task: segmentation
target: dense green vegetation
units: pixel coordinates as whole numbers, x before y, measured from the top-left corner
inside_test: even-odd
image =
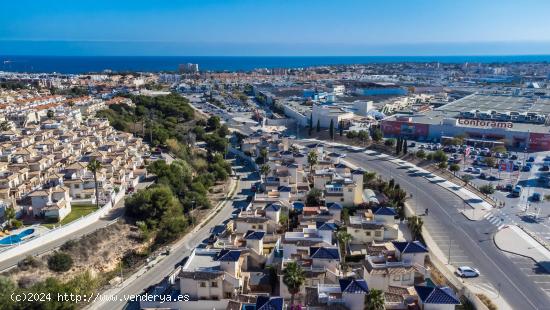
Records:
[[[21,288],[8,278],[0,275],[0,307],[2,310],[37,309],[49,310],[66,309],[77,309],[78,305],[75,299],[71,300],[69,295],[90,296],[99,286],[100,280],[91,276],[89,273],[83,273],[75,277],[68,281],[64,282],[54,278],[49,278],[44,281],[34,284],[28,288]],[[62,302],[58,299],[58,294],[63,297],[68,296],[66,301]],[[28,297],[30,293],[35,299],[29,299],[23,300],[23,294]],[[85,303],[82,299],[79,304],[81,308]],[[16,297],[22,299],[19,301],[14,300]],[[41,301],[35,301],[37,297]]]
[[[143,236],[155,236],[155,244],[161,244],[174,240],[185,231],[191,219],[187,214],[194,208],[211,208],[210,203],[207,198],[210,189],[217,181],[226,181],[231,171],[230,166],[224,159],[227,143],[226,136],[230,134],[228,127],[221,124],[219,117],[213,116],[206,120],[198,118],[185,98],[175,94],[152,97],[142,96],[130,96],[136,107],[121,105],[111,105],[109,109],[98,112],[98,116],[107,118],[116,129],[143,135],[144,139],[152,145],[164,147],[177,158],[169,165],[164,161],[155,161],[148,165],[147,171],[157,176],[157,184],[149,189],[139,191],[126,201],[126,214],[136,220]],[[207,151],[200,151],[195,146],[196,141],[204,141]]]
[[[54,252],[48,259],[48,268],[53,271],[60,272],[65,272],[69,270],[73,266],[73,262],[72,258],[69,254],[61,252]]]

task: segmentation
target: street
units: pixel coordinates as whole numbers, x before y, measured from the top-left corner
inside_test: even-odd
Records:
[[[336,152],[347,154],[346,160],[355,165],[376,173],[387,180],[393,178],[403,189],[412,194],[413,198],[409,200],[413,207],[420,214],[424,214],[424,209],[429,208],[429,216],[422,216],[425,227],[443,252],[450,253],[450,263],[456,267],[467,265],[480,269],[481,276],[474,279],[466,279],[477,286],[493,292],[495,298],[499,294],[503,296],[513,309],[550,309],[550,296],[546,293],[550,292],[550,275],[541,272],[534,262],[518,256],[511,257],[498,249],[493,242],[492,236],[498,227],[485,221],[471,221],[465,218],[460,212],[464,207],[464,201],[454,194],[433,183],[419,175],[412,174],[383,159],[368,155],[361,151],[349,151],[342,148],[335,148]],[[332,152],[332,147],[325,147]]]
[[[247,195],[250,194],[250,189],[252,185],[259,177],[256,172],[252,172],[250,167],[236,166],[232,167],[240,177],[240,182],[238,182],[236,187],[235,196],[225,201],[219,212],[206,224],[193,233],[189,233],[174,245],[172,247],[170,254],[165,257],[128,285],[124,287],[114,287],[103,294],[115,294],[119,297],[118,301],[112,301],[92,304],[89,309],[104,309],[106,310],[128,308],[129,309],[139,309],[138,302],[126,305],[126,301],[122,300],[123,296],[133,294],[141,294],[147,288],[162,281],[169,273],[173,271],[176,265],[192,252],[193,249],[209,236],[211,229],[215,226],[223,223],[230,218],[233,211],[237,208],[242,207],[246,200]]]
[[[113,208],[108,215],[89,225],[83,227],[73,234],[62,237],[51,242],[45,243],[37,247],[32,250],[22,254],[0,262],[0,271],[1,271],[14,266],[23,259],[28,256],[35,256],[43,254],[58,248],[65,243],[70,240],[78,239],[84,236],[92,233],[97,230],[105,227],[111,224],[124,214],[124,199],[121,199]],[[137,184],[136,190],[147,187],[153,183],[151,182],[141,182]]]

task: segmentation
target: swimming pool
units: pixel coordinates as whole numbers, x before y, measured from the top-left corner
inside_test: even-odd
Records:
[[[5,237],[1,239],[0,240],[0,246],[5,245],[10,245],[15,244],[21,242],[23,238],[28,236],[34,233],[36,229],[31,228],[29,229],[24,230],[18,234]]]

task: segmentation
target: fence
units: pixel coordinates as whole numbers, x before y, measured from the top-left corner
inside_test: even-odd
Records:
[[[87,215],[79,219],[62,226],[60,226],[49,231],[34,238],[29,239],[18,244],[0,253],[0,262],[19,256],[31,251],[36,248],[43,245],[57,240],[75,233],[84,227],[92,224],[108,214],[116,203],[120,201],[125,196],[125,189],[123,186],[113,198],[112,201],[110,201],[98,210]]]

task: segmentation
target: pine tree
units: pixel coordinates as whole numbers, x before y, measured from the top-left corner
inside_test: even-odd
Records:
[[[329,127],[330,138],[333,139],[334,139],[334,123],[332,119],[331,120]]]
[[[321,131],[320,120],[319,118],[317,121],[317,124],[316,131],[319,132]]]
[[[343,121],[340,121],[339,124],[339,133],[341,137],[343,136],[343,132],[344,130],[343,125]]]
[[[406,139],[403,142],[403,153],[406,155],[408,152],[408,145],[407,145],[408,143]]]

